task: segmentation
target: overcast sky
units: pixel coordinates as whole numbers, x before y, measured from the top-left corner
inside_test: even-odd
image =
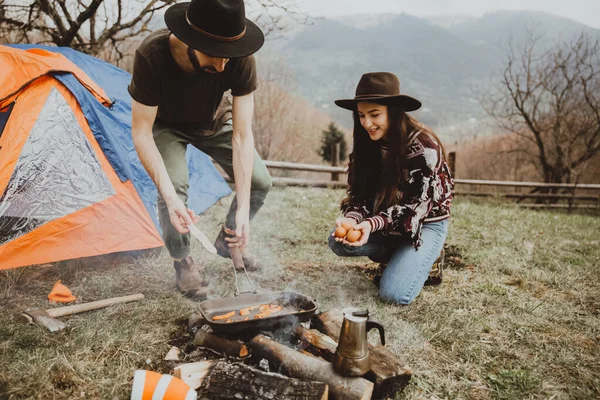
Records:
[[[600,30],[600,0],[296,0],[300,8],[315,15],[329,16],[370,13],[405,13],[417,16],[431,16],[460,14],[465,15],[480,16],[487,12],[499,10],[530,10],[543,11],[572,19]]]

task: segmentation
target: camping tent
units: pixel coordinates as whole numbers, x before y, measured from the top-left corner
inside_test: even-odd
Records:
[[[0,46],[0,187],[0,270],[75,258],[162,246],[156,210],[157,190],[138,159],[131,136],[131,100],[126,89],[131,77],[128,73],[100,60],[67,48],[21,45],[17,46]],[[187,155],[190,172],[189,207],[199,214],[231,190],[206,155],[189,145]]]

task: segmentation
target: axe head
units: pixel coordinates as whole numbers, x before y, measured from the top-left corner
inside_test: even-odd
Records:
[[[56,332],[65,328],[66,324],[52,317],[48,314],[46,310],[42,309],[37,309],[33,310],[24,311],[23,315],[31,321],[37,323],[37,324],[46,328],[52,332]]]

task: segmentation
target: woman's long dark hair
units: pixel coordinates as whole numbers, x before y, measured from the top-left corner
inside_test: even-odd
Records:
[[[432,130],[406,113],[402,107],[395,105],[388,105],[388,117],[387,152],[385,158],[382,157],[380,143],[373,141],[360,122],[360,118],[357,111],[353,112],[354,123],[353,140],[353,150],[349,157],[348,184],[347,197],[342,200],[342,205],[355,205],[367,202],[373,205],[373,211],[376,212],[389,207],[397,202],[398,193],[405,180],[405,174],[407,143],[409,135],[414,131],[420,131],[433,137],[440,145],[444,159],[446,161],[446,155],[442,143]]]

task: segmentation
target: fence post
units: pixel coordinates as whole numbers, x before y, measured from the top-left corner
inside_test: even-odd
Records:
[[[331,162],[332,166],[336,167],[339,165],[340,147],[340,143],[338,142],[336,143],[332,143],[331,148]],[[339,173],[337,172],[332,172],[331,175],[331,180],[334,181],[339,181]]]
[[[576,190],[576,183],[571,190],[571,197],[568,198],[568,214],[571,214],[573,210],[574,206]]]

